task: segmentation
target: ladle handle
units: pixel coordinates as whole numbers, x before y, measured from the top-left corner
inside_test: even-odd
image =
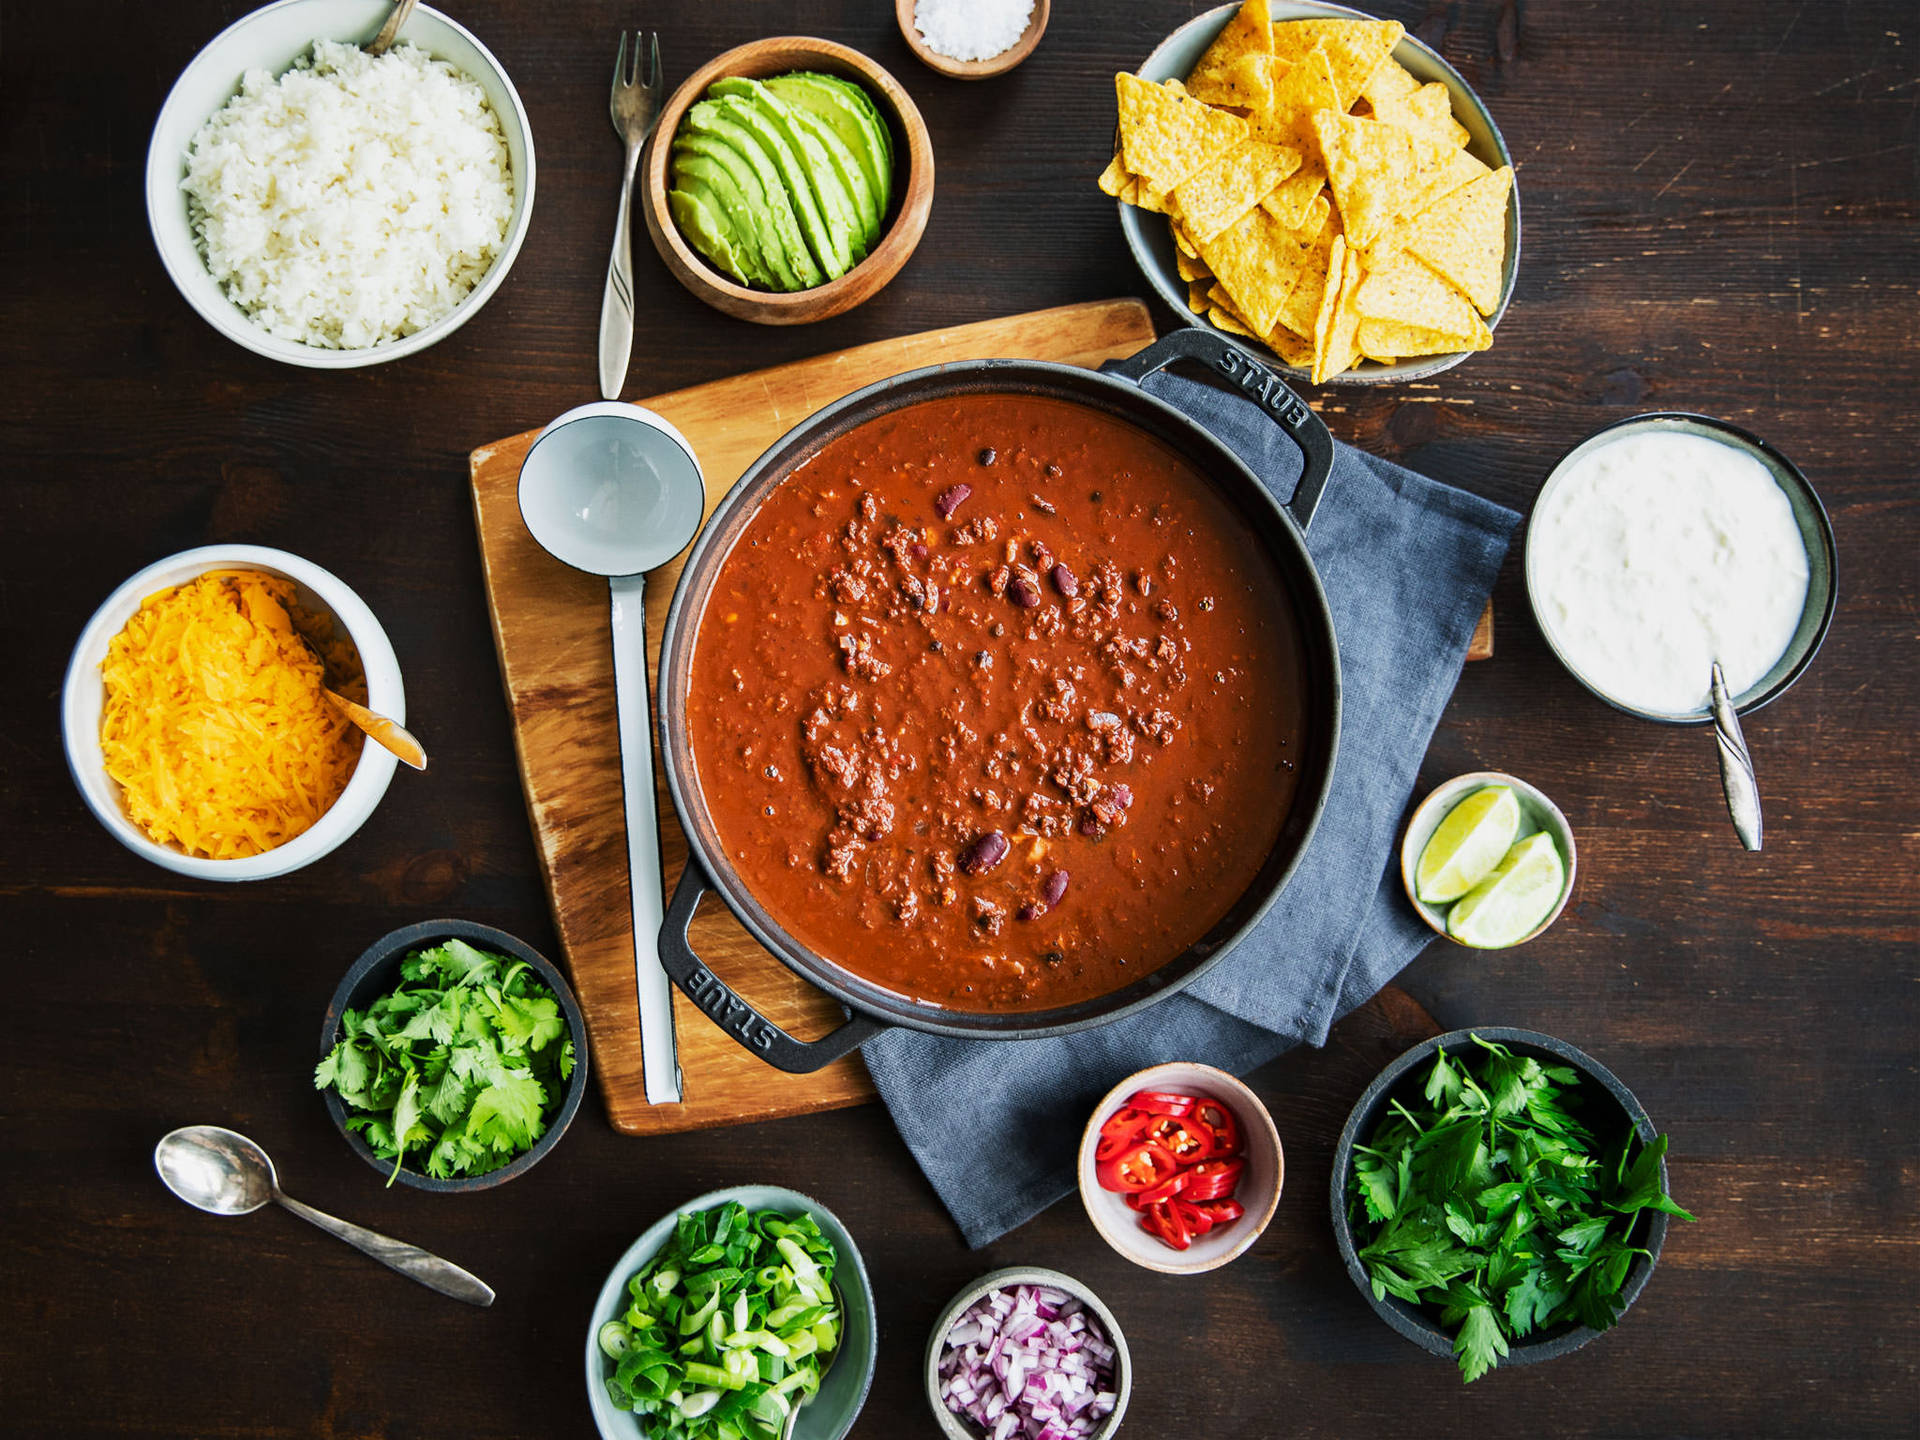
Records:
[[[1762,849],[1763,828],[1760,796],[1752,759],[1720,666],[1716,660],[1711,671],[1710,703],[1725,798],[1731,820],[1744,847],[1750,852]]]
[[[679,1103],[681,1096],[671,985],[660,959],[659,938],[665,911],[660,852],[644,602],[644,579],[639,575],[611,578],[611,632],[630,888],[636,984],[641,1033],[644,1089],[649,1104]]]
[[[324,1213],[276,1191],[273,1198],[277,1204],[401,1274],[448,1297],[480,1307],[489,1307],[496,1297],[493,1289],[464,1269],[415,1246]]]

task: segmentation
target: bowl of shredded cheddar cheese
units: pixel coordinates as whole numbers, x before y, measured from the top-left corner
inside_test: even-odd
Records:
[[[61,702],[67,760],[83,799],[107,829],[129,849],[176,873],[218,880],[262,879],[285,874],[326,855],[355,832],[377,806],[393,774],[395,757],[361,735],[327,693],[329,689],[404,723],[405,694],[392,644],[368,606],[334,575],[286,551],[232,544],[188,550],[146,567],[113,592],[84,629],[69,664]]]

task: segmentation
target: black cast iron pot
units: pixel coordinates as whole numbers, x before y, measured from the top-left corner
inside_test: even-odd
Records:
[[[709,1017],[769,1063],[790,1073],[809,1073],[857,1048],[891,1025],[973,1039],[1026,1039],[1062,1034],[1118,1020],[1176,992],[1224,958],[1261,918],[1288,882],[1325,806],[1341,723],[1337,646],[1327,601],[1303,538],[1330,474],[1334,446],[1325,425],[1270,369],[1218,335],[1189,327],[1100,372],[1036,361],[984,360],[920,369],[873,384],[816,413],[760,456],[715,510],[686,561],[668,617],[660,658],[661,752],[673,800],[690,843],[691,857],[668,907],[659,943],[660,959],[673,980]],[[1308,691],[1295,801],[1276,844],[1256,879],[1220,922],[1184,953],[1142,979],[1107,995],[1044,1011],[972,1012],[920,1003],[870,983],[797,941],[766,911],[732,868],[710,818],[688,736],[686,704],[696,637],[715,578],[766,496],[831,441],[873,419],[922,401],[974,393],[1025,394],[1071,402],[1123,419],[1173,448],[1213,482],[1263,544],[1296,610]],[[838,1000],[850,1012],[846,1023],[816,1042],[798,1041],[765,1018],[701,962],[688,941],[689,924],[706,892],[715,890],[755,938],[792,970]],[[1256,402],[1302,453],[1305,467],[1292,499],[1282,505],[1234,452],[1193,419],[1140,388],[1145,376],[1181,361],[1197,362]]]

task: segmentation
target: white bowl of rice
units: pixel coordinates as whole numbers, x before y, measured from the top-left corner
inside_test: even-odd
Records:
[[[279,0],[240,19],[208,43],[177,80],[156,121],[145,172],[149,222],[164,266],[188,303],[219,332],[255,353],[310,368],[345,369],[397,359],[432,346],[474,315],[502,283],[525,238],[535,187],[534,149],[523,103],[496,58],[462,25],[425,5],[418,6],[391,52],[375,62],[357,48],[374,37],[392,7],[384,0]]]

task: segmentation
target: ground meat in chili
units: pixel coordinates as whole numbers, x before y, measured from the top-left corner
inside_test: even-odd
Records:
[[[972,1011],[1034,1011],[1107,994],[1147,975],[1201,939],[1247,890],[1274,845],[1293,799],[1304,699],[1296,621],[1282,584],[1243,516],[1178,454],[1125,422],[1079,405],[1030,396],[970,395],[912,405],[837,438],[768,495],[717,574],[696,640],[687,717],[701,793],[728,857],[766,910],[801,943],[870,982],[934,1005]]]

